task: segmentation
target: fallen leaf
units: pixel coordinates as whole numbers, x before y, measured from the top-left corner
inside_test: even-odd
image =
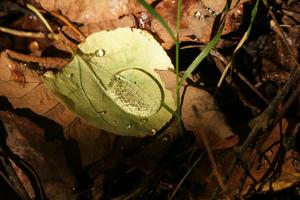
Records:
[[[289,125],[290,122],[284,119],[280,126],[279,123],[266,138],[261,138],[264,140],[256,142],[261,145],[256,147],[256,149],[252,151],[248,151],[243,154],[243,164],[237,166],[233,173],[229,178],[227,182],[227,188],[229,193],[239,195],[242,197],[250,196],[251,192],[261,193],[269,191],[279,191],[287,188],[299,182],[300,178],[299,168],[298,164],[300,157],[299,153],[287,146],[283,146],[283,144],[279,142],[282,133],[282,138],[288,132],[292,133],[288,139],[292,139],[297,131],[297,126],[292,128],[290,127],[293,122]],[[255,161],[251,166],[250,163],[251,160]],[[288,145],[293,147],[293,143]],[[267,173],[271,173],[266,177],[265,177]],[[227,171],[225,167],[223,171]],[[244,168],[249,166],[249,169]]]
[[[97,23],[102,21],[111,20],[117,19],[123,16],[142,11],[144,11],[143,7],[135,0],[113,0],[115,1],[107,0],[66,0],[62,1],[58,0],[36,0],[36,2],[40,3],[43,8],[49,12],[53,11],[60,12],[65,16],[67,16],[70,20],[74,22],[88,24],[93,23]],[[151,3],[155,0],[147,0],[148,3]]]
[[[73,61],[68,64],[63,70],[57,73],[48,72],[44,74],[43,80],[52,92],[73,112],[94,126],[112,133],[129,136],[138,136],[143,137],[149,135],[153,135],[159,130],[171,119],[172,115],[162,106],[162,102],[171,109],[175,108],[174,101],[170,92],[164,88],[164,84],[159,77],[154,71],[154,69],[164,69],[173,68],[171,61],[167,54],[150,34],[139,29],[121,28],[111,31],[103,31],[95,33],[89,36],[79,47],[82,52],[81,54],[74,55]]]
[[[191,86],[185,85],[185,87],[181,89],[181,95],[183,95],[182,110],[182,118],[184,126],[186,129],[193,132],[200,144],[204,147],[203,144],[202,138],[200,134],[205,134],[213,150],[234,147],[238,142],[238,138],[233,132],[230,127],[226,122],[225,117],[222,113],[218,108],[214,99],[209,93],[204,90]],[[174,98],[176,98],[176,76],[174,72],[168,71],[157,70],[157,71],[166,85],[166,89],[171,90]]]
[[[200,1],[194,0],[189,1],[182,1],[182,14],[180,26],[179,39],[181,41],[193,41],[205,43],[210,41],[212,34],[214,30],[215,21],[217,18],[217,16],[221,14],[226,3],[226,0],[218,1],[204,0]],[[242,23],[243,9],[245,3],[249,2],[249,0],[245,0],[241,1],[231,1],[231,8],[228,13],[226,17],[225,26],[223,34],[227,34],[238,29]],[[177,1],[171,0],[164,0],[159,3],[154,9],[161,15],[171,28],[175,34],[176,30],[177,8]],[[153,19],[151,25],[151,30],[156,33],[163,42],[162,44],[164,48],[169,49],[173,45],[173,41],[170,35],[160,23],[157,19]]]
[[[87,0],[89,1],[75,0],[60,1],[54,0],[49,1],[43,0],[37,0],[45,10],[50,11],[60,12],[69,19],[74,22],[84,24],[79,29],[86,35],[103,30],[112,30],[119,27],[128,27],[145,29],[156,34],[162,42],[161,43],[164,48],[169,50],[173,45],[173,40],[169,34],[156,18],[150,17],[148,19],[147,26],[144,26],[141,16],[149,15],[143,7],[135,0],[119,0],[115,1],[105,0]],[[202,0],[204,1],[191,0],[191,1],[182,1],[182,15],[180,29],[180,36],[179,40],[182,42],[185,41],[208,42],[211,38],[216,18],[220,14],[221,14],[226,2],[225,0],[217,1]],[[223,35],[229,33],[238,29],[242,23],[243,11],[244,4],[252,0],[244,0],[238,2],[234,0],[231,4],[232,7],[228,14]],[[171,0],[162,0],[154,8],[167,22],[171,29],[175,32],[176,23],[177,1]],[[156,1],[153,0],[148,0],[149,5],[150,4]]]
[[[61,141],[52,141],[50,142],[45,139],[44,130],[26,118],[7,111],[0,111],[0,119],[4,124],[5,127],[8,132],[6,143],[12,152],[20,157],[32,166],[33,166],[37,174],[40,179],[46,195],[50,199],[70,199],[74,198],[74,194],[72,192],[73,183],[75,179],[68,167],[65,161],[63,147]],[[24,185],[28,188],[30,183],[25,182]]]

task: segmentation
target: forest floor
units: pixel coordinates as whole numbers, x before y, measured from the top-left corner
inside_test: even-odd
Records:
[[[181,199],[197,200],[220,199],[300,199],[300,70],[299,59],[300,37],[300,2],[291,0],[262,1],[258,0],[235,0],[225,9],[226,1],[200,0],[182,1],[178,37],[179,55],[173,38],[154,14],[158,13],[167,23],[171,31],[176,32],[177,0],[146,0],[155,13],[143,6],[139,0],[118,1],[102,0],[25,0],[21,1],[3,0],[0,4],[0,199],[49,199],[53,200],[68,199]],[[147,116],[150,120],[134,116],[131,110],[113,111],[117,119],[106,126],[103,118],[98,118],[100,126],[90,117],[91,107],[101,106],[107,110],[98,113],[108,116],[115,107],[117,98],[110,104],[102,104],[104,99],[94,102],[88,90],[98,91],[87,85],[92,76],[80,78],[79,82],[74,81],[76,72],[56,81],[50,87],[45,78],[64,73],[71,60],[77,58],[83,58],[83,74],[89,67],[87,60],[101,57],[115,67],[120,66],[114,61],[123,58],[129,63],[118,74],[133,68],[130,61],[136,59],[153,63],[164,59],[178,67],[177,78],[174,70],[153,71],[154,75],[146,75],[159,86],[159,90],[165,85],[164,91],[168,90],[174,100],[181,94],[181,117],[175,113],[163,121],[159,128],[142,131],[138,137],[130,137],[138,130],[132,123],[127,124],[127,129],[117,125],[127,120],[140,119],[146,124],[155,124],[155,114],[165,107],[161,103],[153,115],[151,107]],[[110,51],[96,51],[88,54],[78,49],[79,44],[84,45],[91,33],[104,32],[107,37],[103,43],[118,51],[109,61]],[[122,95],[142,94],[134,99],[121,96],[121,100],[132,100],[133,110],[136,102],[146,104],[142,99],[150,93],[144,87],[131,85],[129,80],[117,82],[129,84]],[[151,35],[146,39],[159,47],[165,57],[153,53],[143,53],[148,46],[139,49],[139,43],[134,47],[129,46],[146,35]],[[71,94],[66,96],[60,92],[60,88],[70,88],[72,84],[83,96]],[[105,69],[103,74],[92,73],[100,77],[99,87],[106,78],[105,74],[120,77]],[[188,74],[181,93],[176,93],[179,78],[183,78]],[[130,39],[123,35],[128,32],[138,34]],[[38,13],[42,14],[52,29],[47,27]],[[107,95],[110,88],[102,91]],[[154,76],[161,78],[159,84]],[[197,62],[189,75],[192,65]],[[117,36],[117,29],[122,35]],[[145,124],[140,127],[147,129]]]

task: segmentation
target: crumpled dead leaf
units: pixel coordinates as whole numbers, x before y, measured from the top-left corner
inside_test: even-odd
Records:
[[[4,84],[0,89],[0,94],[7,97],[15,108],[29,108],[34,112],[38,114],[49,118],[57,122],[63,127],[67,127],[70,123],[76,119],[75,115],[71,113],[59,103],[56,99],[43,85],[40,81],[38,76],[24,67],[23,73],[25,78],[24,86],[19,85],[10,78],[11,74],[10,66],[14,68],[18,68],[17,64],[9,59],[3,53],[1,57],[2,63],[6,63],[6,65],[1,66],[0,69],[3,75],[0,79]],[[223,114],[218,109],[212,96],[205,91],[191,86],[187,86],[184,91],[184,98],[182,108],[182,118],[186,129],[195,132],[198,140],[201,144],[201,134],[205,133],[215,150],[234,146],[238,141],[231,129],[226,123]],[[173,92],[173,96],[175,99],[175,93],[176,81],[174,73],[167,71],[159,71],[161,77],[164,81],[167,89],[171,90]],[[36,84],[30,87],[27,84],[33,77]],[[29,87],[25,94],[22,87]],[[10,88],[14,86],[14,90]]]
[[[50,199],[70,199],[74,198],[74,194],[72,194],[72,187],[75,179],[70,170],[67,166],[65,160],[62,145],[60,141],[46,141],[44,133],[44,130],[26,118],[17,115],[8,111],[0,111],[0,120],[3,122],[5,127],[8,132],[7,136],[6,143],[12,152],[20,157],[32,166],[40,179],[46,195]],[[26,189],[31,188],[30,182],[22,182]],[[21,177],[19,178],[22,180],[29,180]]]
[[[108,154],[112,144],[116,137],[115,135],[102,133],[99,129],[94,128],[78,118],[64,106],[57,99],[47,88],[41,81],[36,72],[29,70],[27,66],[17,63],[8,58],[6,54],[3,51],[0,55],[0,96],[5,96],[14,109],[21,108],[27,108],[36,114],[52,120],[63,128],[65,138],[71,138],[77,141],[81,149],[83,157],[83,165],[87,165],[95,160],[95,154],[97,154],[99,158]],[[18,82],[12,78],[15,69],[19,70],[23,78],[23,82]]]
[[[226,0],[218,1],[204,0],[200,1],[196,0],[192,0],[188,1],[182,1],[182,15],[180,27],[179,40],[182,41],[191,41],[202,42],[204,43],[209,42],[212,36],[215,21],[218,15],[221,14],[226,3]],[[236,0],[231,2],[231,8],[228,13],[226,17],[225,26],[223,34],[227,34],[238,29],[242,23],[243,7],[245,3],[249,2],[249,0],[237,1]],[[177,6],[176,1],[170,0],[164,0],[159,3],[154,9],[166,20],[168,24],[175,33],[176,31],[176,18]],[[168,33],[158,20],[153,19],[151,26],[151,30],[157,34],[164,43],[161,45],[168,50],[173,44],[172,39]]]
[[[90,0],[86,1],[80,0],[67,0],[63,1],[55,0],[35,0],[46,10],[50,12],[60,12],[70,20],[73,22],[84,24],[79,28],[86,36],[101,30],[111,30],[120,27],[129,27],[146,29],[156,34],[161,41],[162,46],[166,49],[172,48],[173,41],[169,34],[157,19],[148,16],[150,14],[135,0],[117,0],[113,1],[107,0]],[[202,0],[203,1],[193,0],[182,2],[182,15],[180,29],[180,42],[187,41],[208,42],[211,38],[216,18],[222,11],[227,0],[218,1]],[[244,4],[252,0],[244,0],[242,1],[232,1],[232,7],[227,16],[223,35],[229,33],[238,29],[242,23],[243,11]],[[173,31],[175,33],[176,21],[177,3],[173,0],[162,0],[155,6],[155,10],[165,19]],[[152,4],[156,0],[148,0],[148,3]],[[144,20],[148,20],[146,26]],[[144,19],[146,15],[148,19]]]
[[[300,154],[293,149],[294,146],[293,139],[299,128],[299,125],[294,127],[293,122],[285,119],[283,119],[282,123],[274,128],[271,133],[267,138],[263,138],[263,141],[256,141],[259,145],[255,150],[251,151],[250,150],[245,153],[243,159],[243,164],[237,166],[233,173],[229,178],[227,182],[227,188],[229,193],[238,194],[242,197],[255,189],[256,193],[260,193],[270,191],[279,191],[287,188],[300,181],[299,165],[298,165],[300,158]],[[286,137],[285,134],[291,134],[284,140],[291,140],[285,144],[280,143],[280,137]],[[254,159],[254,163],[250,166],[250,161]],[[266,178],[265,174],[269,172],[272,172]],[[246,166],[250,167],[246,173],[245,168]],[[228,163],[228,160],[224,160],[223,163]],[[227,167],[223,169],[226,171]]]
[[[144,8],[135,0],[75,0],[63,0],[65,1],[57,0],[36,0],[36,2],[40,3],[43,8],[48,11],[52,11],[61,12],[65,16],[66,16],[72,21],[78,23],[88,24],[92,23],[96,23],[108,20],[113,20],[117,19],[121,16],[130,15],[128,14],[144,11]],[[151,3],[155,0],[147,0],[147,3]]]
[[[22,65],[11,60],[7,56],[3,51],[0,56],[0,75],[0,85],[1,83],[0,92],[0,96],[5,96],[13,106],[15,108],[30,108],[34,113],[49,117],[64,127],[66,126],[75,119],[75,115],[59,105],[60,104],[56,98],[45,86],[40,80],[39,76],[33,71],[28,69],[28,65]],[[22,82],[18,82],[13,79],[15,71],[18,71],[18,76],[22,76]]]
[[[205,134],[213,150],[234,147],[238,142],[238,137],[234,134],[229,126],[226,122],[225,117],[219,110],[217,106],[213,97],[209,93],[204,90],[191,86],[186,85],[184,89],[182,87],[181,94],[183,95],[182,110],[182,118],[184,125],[186,129],[193,132],[201,146],[204,147],[202,138],[200,134]],[[172,91],[173,97],[176,98],[176,77],[175,73],[168,71],[161,71],[157,70],[160,76],[166,85],[166,88]]]

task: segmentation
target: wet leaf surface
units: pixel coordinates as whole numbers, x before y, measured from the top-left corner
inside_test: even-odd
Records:
[[[137,1],[93,1],[68,0],[60,1],[51,1],[37,0],[34,5],[44,8],[43,13],[56,33],[61,36],[66,43],[54,41],[46,35],[40,38],[25,38],[0,32],[0,111],[1,155],[7,162],[0,161],[0,171],[12,181],[14,176],[8,172],[9,166],[15,171],[30,197],[42,198],[43,190],[48,199],[122,199],[126,198],[159,199],[168,199],[175,190],[177,199],[211,199],[213,194],[218,199],[233,198],[251,198],[255,194],[269,193],[276,197],[276,191],[290,189],[298,199],[296,186],[299,182],[299,82],[295,82],[284,101],[277,107],[271,118],[263,118],[260,114],[268,106],[253,92],[254,88],[270,101],[283,90],[286,83],[297,69],[299,53],[299,4],[295,1],[286,2],[276,1],[272,8],[283,30],[283,34],[278,28],[267,7],[260,5],[257,19],[251,36],[235,60],[234,70],[227,76],[228,80],[219,90],[215,88],[222,69],[231,58],[233,49],[248,25],[253,1],[246,0],[233,3],[227,15],[222,40],[211,55],[203,62],[181,89],[182,105],[182,118],[186,133],[182,135],[178,131],[178,122],[174,116],[154,137],[137,138],[131,137],[121,137],[90,125],[85,120],[81,119],[61,103],[45,85],[42,78],[46,71],[56,74],[72,59],[71,53],[66,53],[66,44],[75,50],[84,37],[76,34],[70,26],[47,12],[55,12],[68,19],[86,36],[105,30],[114,30],[121,27],[139,28],[149,32],[167,52],[173,62],[173,42],[165,30]],[[226,1],[183,1],[180,40],[183,46],[196,45],[187,50],[181,50],[180,70],[189,65],[199,51],[199,43],[209,42],[216,30]],[[17,30],[46,32],[40,20],[19,4],[11,1],[0,2],[0,26],[7,27]],[[156,11],[162,15],[174,31],[176,22],[176,1],[163,0],[161,1],[149,1]],[[155,70],[155,76],[161,78],[166,90],[176,99],[176,74],[169,70]],[[267,121],[268,129],[263,129],[242,154],[240,148],[260,121]],[[248,85],[237,75],[237,71],[246,77],[253,88],[249,90]],[[114,43],[115,38],[106,38],[105,42],[118,46],[126,40]],[[224,180],[224,190],[220,185],[220,178]],[[282,199],[292,198],[291,194],[286,194]],[[101,55],[101,52],[92,51],[93,55]],[[144,55],[135,54],[142,60]]]

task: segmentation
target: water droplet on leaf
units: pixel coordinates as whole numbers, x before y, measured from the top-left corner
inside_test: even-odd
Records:
[[[196,11],[194,14],[194,17],[198,19],[202,18],[201,17],[201,12],[200,11]]]
[[[141,119],[141,123],[145,123],[149,120],[145,118],[143,119]]]
[[[106,114],[106,111],[100,111],[99,114],[102,115]]]
[[[162,141],[167,142],[169,140],[167,136],[164,136],[162,139]]]
[[[98,57],[103,57],[105,54],[105,50],[103,49],[97,49],[95,52],[95,56]]]
[[[127,126],[127,130],[128,129],[132,128],[132,124],[128,124]]]
[[[73,74],[71,73],[69,74],[67,74],[68,79],[69,78],[72,78],[73,76]]]
[[[152,136],[154,136],[156,134],[157,130],[156,129],[152,129],[149,131]]]

